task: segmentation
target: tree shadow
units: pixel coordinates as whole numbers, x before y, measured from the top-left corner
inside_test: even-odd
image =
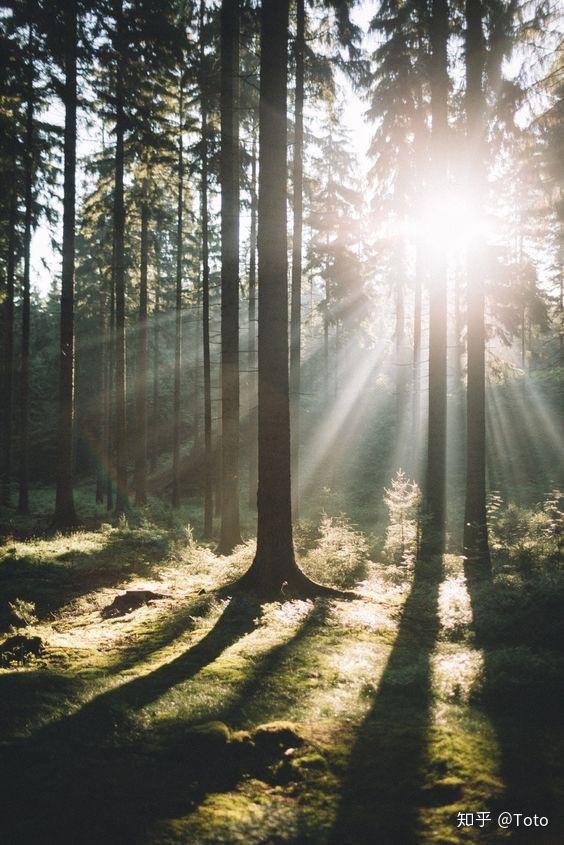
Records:
[[[417,561],[411,589],[403,607],[397,635],[369,712],[357,735],[344,778],[337,818],[329,841],[341,845],[375,842],[379,845],[408,845],[418,842],[418,808],[425,803],[422,791],[432,713],[431,659],[439,629],[438,606],[439,587],[442,579],[442,561],[438,558]]]
[[[302,621],[291,637],[268,651],[255,669],[238,689],[236,698],[225,708],[218,711],[217,717],[231,725],[246,727],[250,725],[277,718],[281,707],[287,710],[291,694],[287,683],[284,684],[284,696],[276,699],[274,694],[280,683],[280,676],[284,670],[285,665],[305,642],[326,621],[329,610],[329,602],[324,597],[316,600],[314,608]]]
[[[252,744],[222,741],[221,731],[204,734],[201,742],[189,721],[165,722],[149,731],[128,734],[128,714],[149,704],[176,685],[184,682],[211,663],[233,643],[254,629],[260,606],[238,597],[232,600],[210,632],[179,657],[152,672],[101,695],[70,716],[37,732],[31,740],[5,747],[4,763],[7,776],[3,789],[5,811],[0,819],[0,841],[46,843],[136,843],[143,841],[149,827],[160,820],[179,818],[193,812],[209,793],[235,789],[244,776],[271,777],[270,765],[279,762],[278,750],[270,760],[268,750],[255,751]],[[236,694],[225,707],[215,707],[212,717],[236,725],[248,721],[248,703],[262,697],[270,676],[277,676],[293,651],[325,621],[329,603],[321,598],[288,637],[251,663],[250,673],[237,687]]]
[[[477,574],[468,563],[465,567],[465,577],[472,610],[472,622],[477,646],[483,650],[483,678],[479,704],[494,730],[499,750],[499,774],[505,786],[504,794],[494,801],[491,808],[494,812],[507,811],[532,816],[546,816],[549,820],[549,828],[523,828],[514,831],[512,841],[526,845],[546,843],[552,845],[564,841],[564,819],[562,815],[562,796],[555,793],[555,771],[558,761],[556,726],[560,728],[560,748],[564,739],[562,732],[561,698],[556,701],[536,686],[533,691],[513,676],[527,667],[514,662],[505,667],[498,653],[505,643],[499,639],[500,623],[499,615],[509,612],[502,605],[497,608],[496,617],[491,617],[496,597],[493,577]],[[534,644],[534,633],[526,626],[520,633],[522,645]],[[508,671],[517,683],[511,685],[510,693],[505,687],[500,674]],[[508,650],[519,656],[519,647]]]
[[[213,760],[203,759],[200,749],[176,734],[171,742],[159,743],[149,736],[134,742],[128,729],[130,712],[150,704],[174,686],[187,681],[253,628],[258,609],[257,605],[237,599],[230,602],[212,629],[182,655],[147,674],[102,694],[73,714],[36,732],[31,739],[5,746],[3,756],[3,813],[0,822],[0,841],[48,843],[139,843],[149,822],[162,817],[187,812],[210,788],[226,788],[239,777],[237,762],[223,752]]]
[[[67,604],[94,590],[116,587],[134,576],[148,577],[153,573],[155,565],[162,562],[170,552],[170,545],[161,539],[143,543],[119,535],[109,539],[102,547],[93,551],[64,552],[52,561],[41,560],[31,555],[5,557],[0,564],[0,632],[7,630],[10,624],[14,622],[8,604],[17,598],[33,602],[39,619],[47,619]]]

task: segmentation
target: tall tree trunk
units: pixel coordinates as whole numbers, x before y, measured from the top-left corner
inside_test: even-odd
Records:
[[[299,460],[300,438],[300,410],[301,336],[302,259],[303,209],[303,157],[304,135],[303,118],[304,96],[305,11],[305,0],[296,0],[297,28],[295,46],[296,78],[295,101],[295,128],[293,170],[293,233],[292,256],[291,300],[290,353],[290,394],[291,442],[291,467],[293,486],[293,519],[299,521]]]
[[[469,246],[468,254],[467,293],[467,442],[465,510],[463,544],[468,576],[472,577],[478,573],[489,572],[490,568],[486,506],[486,439],[485,394],[484,246],[481,237],[476,235]],[[484,99],[482,87],[482,78],[484,67],[484,43],[482,27],[483,12],[481,0],[466,0],[466,94],[465,98],[470,191],[476,198],[474,212],[476,216],[481,213],[481,195],[485,179],[483,169],[484,123]]]
[[[115,128],[116,136],[114,190],[114,235],[115,301],[115,426],[116,496],[115,515],[124,514],[128,508],[126,406],[126,342],[125,319],[125,251],[124,247],[125,227],[124,182],[124,135],[125,125],[124,102],[124,74],[125,52],[124,24],[122,0],[115,3],[117,64],[116,71],[116,97]]]
[[[159,388],[160,372],[160,283],[160,249],[158,236],[155,242],[155,301],[153,315],[153,341],[152,374],[152,400],[151,423],[150,468],[152,472],[156,469],[159,452],[160,412],[160,392]]]
[[[195,362],[193,396],[193,447],[195,451],[200,447],[201,407],[201,350],[199,340],[199,328],[201,324],[201,277],[198,281],[198,285],[195,308],[196,312],[195,325]]]
[[[400,260],[398,277],[395,288],[395,346],[396,368],[396,429],[397,437],[401,439],[405,433],[404,426],[404,414],[406,385],[405,354],[405,303],[403,281],[401,277],[405,268],[404,261]]]
[[[201,198],[202,236],[202,332],[204,375],[204,531],[203,535],[205,539],[210,539],[213,531],[213,475],[212,428],[211,403],[211,365],[210,342],[210,275],[209,252],[208,209],[208,152],[207,145],[208,137],[206,97],[202,97],[202,175]]]
[[[445,514],[447,382],[447,312],[446,255],[443,249],[435,250],[433,264],[431,268],[429,306],[429,374],[428,437],[426,483],[426,518],[423,535],[423,548],[428,555],[441,554],[444,549]],[[432,188],[440,191],[446,180],[446,157],[448,126],[448,90],[449,86],[447,56],[448,28],[448,0],[432,0],[431,23],[431,105],[432,124],[431,145]]]
[[[222,442],[221,462],[222,482],[221,531],[218,554],[228,554],[241,542],[239,508],[239,320],[239,116],[238,112],[239,88],[239,9],[237,0],[222,0],[221,11],[221,96],[220,100],[221,120],[221,354]]]
[[[175,305],[175,348],[174,371],[173,406],[173,438],[172,461],[172,507],[178,507],[180,503],[180,482],[179,478],[180,468],[181,410],[181,376],[182,354],[182,294],[183,250],[184,160],[183,140],[184,124],[184,99],[183,82],[181,79],[179,95],[179,124],[178,157],[177,212],[177,243],[176,266]]]
[[[146,502],[147,438],[147,344],[148,340],[147,313],[148,237],[149,208],[147,198],[147,185],[144,177],[143,192],[141,203],[140,273],[139,304],[137,343],[135,404],[136,408],[135,472],[135,501],[138,506],[144,506]]]
[[[110,277],[108,328],[107,373],[107,451],[106,504],[108,512],[112,511],[114,506],[113,484],[115,475],[115,405],[114,401],[115,393],[115,231],[112,255],[112,269]]]
[[[202,240],[202,329],[204,392],[204,515],[203,538],[210,539],[213,529],[213,474],[211,379],[210,326],[209,242],[208,207],[208,126],[207,103],[207,81],[205,76],[204,27],[205,0],[200,1],[200,55],[201,129],[202,158],[201,163],[201,218]]]
[[[417,480],[419,465],[420,400],[421,394],[420,380],[421,376],[421,343],[422,321],[422,290],[423,260],[421,239],[417,238],[415,249],[415,279],[413,337],[412,386],[412,455],[413,477]]]
[[[100,344],[99,353],[99,371],[98,376],[101,401],[101,406],[97,414],[97,447],[96,485],[95,498],[96,504],[102,504],[104,500],[104,493],[106,478],[104,463],[102,457],[106,442],[107,406],[108,387],[107,372],[107,347],[106,300],[103,281],[102,275],[98,296],[98,310]]]
[[[257,230],[257,206],[258,202],[257,187],[257,150],[255,121],[253,121],[253,133],[251,155],[251,209],[250,232],[249,283],[248,322],[248,363],[250,388],[249,393],[249,439],[248,443],[249,465],[248,499],[250,507],[256,508],[257,498],[258,470],[258,454],[257,449],[258,427],[257,388],[257,320],[256,311],[257,295],[256,272]]]
[[[9,504],[10,499],[11,479],[12,418],[14,342],[14,288],[15,266],[15,249],[17,214],[17,195],[14,178],[10,192],[7,251],[6,264],[6,285],[3,306],[3,331],[4,335],[3,352],[3,369],[2,388],[3,392],[2,415],[2,476],[0,488],[0,501],[5,505]],[[13,167],[15,172],[16,158],[14,152],[13,161]]]
[[[67,17],[65,31],[65,80],[64,95],[65,107],[63,227],[60,329],[57,460],[56,499],[54,521],[59,528],[69,527],[77,523],[74,504],[72,471],[74,399],[74,288],[75,256],[75,199],[77,124],[77,87],[78,13],[76,0],[71,0],[67,6]]]
[[[29,389],[30,367],[30,260],[32,225],[34,144],[34,61],[33,56],[34,42],[32,25],[30,25],[28,40],[28,64],[26,118],[26,134],[24,156],[24,262],[22,286],[21,319],[20,399],[19,440],[20,449],[19,458],[19,487],[18,510],[20,514],[29,515],[29,482],[28,475],[29,453]]]
[[[313,586],[298,568],[295,560],[292,532],[290,430],[288,352],[288,308],[286,211],[287,199],[287,79],[289,0],[263,0],[261,20],[261,65],[260,69],[258,251],[259,292],[258,377],[259,417],[258,426],[259,467],[257,552],[252,565],[240,583],[262,595],[279,597],[287,591],[300,590],[307,592]]]

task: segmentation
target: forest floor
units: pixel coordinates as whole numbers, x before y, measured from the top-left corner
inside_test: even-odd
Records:
[[[232,581],[252,560],[252,542],[239,547],[231,557],[217,557],[181,524],[100,524],[66,535],[10,536],[0,551],[0,642],[15,633],[42,639],[36,657],[5,660],[0,672],[1,801],[0,838],[1,843],[191,843],[375,843],[379,845],[454,845],[477,842],[564,843],[564,727],[561,714],[564,666],[550,627],[559,598],[544,586],[527,586],[528,603],[523,603],[519,573],[499,567],[495,583],[469,596],[459,556],[446,556],[442,565],[408,568],[367,561],[356,598],[347,601],[295,599],[261,606],[241,596],[218,598],[217,588]],[[501,811],[549,817],[549,827],[497,827]],[[131,610],[112,605],[124,590],[150,591],[160,596]],[[315,537],[300,537],[303,566],[315,551]],[[474,813],[460,827],[459,813]],[[481,827],[480,812],[492,814]]]

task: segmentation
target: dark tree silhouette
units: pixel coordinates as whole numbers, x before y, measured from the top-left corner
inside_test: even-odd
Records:
[[[10,188],[8,230],[6,264],[6,280],[3,304],[3,358],[2,389],[3,393],[2,412],[2,444],[1,467],[0,500],[3,504],[8,504],[10,499],[11,473],[11,465],[13,396],[14,322],[14,294],[16,243],[17,205],[17,190],[16,183],[13,179]],[[16,169],[15,143],[13,143],[12,165],[14,174]]]
[[[205,49],[205,0],[200,0],[199,17],[199,64],[200,110],[201,169],[200,202],[201,229],[202,241],[202,334],[203,356],[204,408],[204,514],[203,535],[207,540],[211,537],[213,526],[213,468],[212,435],[211,372],[210,337],[210,280],[209,247],[208,190],[209,169],[208,156],[208,111],[209,83],[207,79],[207,67]]]
[[[147,179],[144,173],[143,178],[141,202],[140,267],[139,304],[137,336],[136,375],[136,388],[135,392],[136,408],[135,457],[135,501],[137,505],[142,506],[146,504],[147,447],[147,362],[148,340],[147,312],[148,308],[148,286],[147,282],[148,270],[149,235],[149,207],[147,197]]]
[[[469,245],[467,271],[467,432],[465,509],[463,543],[467,564],[476,571],[490,571],[490,562],[486,508],[486,429],[485,406],[485,352],[483,243],[477,234]],[[484,57],[483,10],[481,0],[467,0],[465,9],[466,25],[466,90],[465,103],[469,174],[469,197],[475,197],[474,214],[481,213],[480,195],[483,190],[484,101],[483,88]]]
[[[299,477],[301,362],[301,324],[303,204],[303,158],[304,136],[303,110],[304,106],[304,63],[305,41],[305,0],[297,0],[296,8],[297,26],[295,45],[295,61],[296,67],[293,170],[293,228],[292,251],[291,302],[290,379],[291,447],[291,465],[293,484],[293,515],[295,520],[299,520]]]
[[[279,596],[291,591],[309,594],[320,589],[301,572],[295,560],[292,526],[289,387],[288,356],[288,267],[286,221],[287,195],[287,79],[289,0],[265,0],[262,4],[259,119],[258,273],[259,285],[258,310],[258,521],[256,555],[250,568],[240,581],[240,586],[264,596]]]
[[[429,554],[441,554],[444,548],[446,465],[447,335],[446,308],[447,300],[446,277],[446,256],[443,250],[436,250],[433,255],[433,263],[430,271],[429,318],[429,377],[427,461],[425,494],[426,498],[426,522],[423,534],[424,551]],[[432,132],[431,136],[432,186],[439,191],[444,184],[446,175],[446,155],[448,127],[448,95],[449,83],[447,57],[447,48],[449,28],[447,0],[432,0],[430,30],[431,54],[430,64]]]
[[[258,476],[257,450],[258,426],[256,387],[257,353],[257,268],[256,264],[257,252],[257,217],[258,205],[257,182],[257,144],[256,140],[257,128],[254,119],[252,128],[251,165],[251,209],[249,255],[248,325],[248,364],[250,384],[251,384],[248,429],[249,468],[248,485],[248,500],[251,507],[256,507]]]
[[[184,111],[184,78],[182,70],[178,98],[178,115],[179,123],[178,146],[177,179],[177,234],[176,257],[175,310],[175,347],[174,370],[173,408],[172,480],[172,505],[177,508],[180,503],[180,449],[181,427],[181,378],[182,356],[182,289],[183,257],[183,219],[184,197],[184,156],[183,137],[185,116]]]
[[[30,286],[32,219],[33,208],[34,132],[34,79],[35,75],[34,64],[34,33],[33,26],[30,22],[29,26],[27,52],[25,140],[24,157],[24,231],[23,250],[24,264],[22,282],[21,321],[21,337],[19,429],[19,485],[18,510],[20,514],[29,514],[29,389],[30,369]]]
[[[221,115],[221,152],[220,171],[221,193],[221,390],[222,406],[221,469],[221,533],[218,554],[229,554],[237,544],[241,542],[239,508],[239,290],[239,83],[239,0],[223,0],[220,13],[221,65],[220,109]]]
[[[125,24],[122,0],[118,0],[114,5],[115,26],[116,80],[115,103],[115,140],[114,203],[113,215],[114,227],[114,263],[115,317],[114,352],[115,379],[114,434],[116,478],[117,485],[115,511],[118,516],[128,510],[126,406],[126,338],[125,315],[125,247],[124,156],[125,114],[124,101],[125,93],[124,66],[126,59]]]
[[[64,61],[65,77],[63,98],[65,107],[63,226],[60,325],[58,419],[56,497],[54,521],[59,528],[73,526],[76,522],[73,492],[72,452],[73,448],[74,388],[74,310],[76,163],[77,125],[77,64],[78,42],[78,9],[77,0],[70,0],[65,7],[64,30]]]

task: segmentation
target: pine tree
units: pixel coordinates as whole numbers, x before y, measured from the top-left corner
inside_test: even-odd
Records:
[[[222,477],[221,533],[218,554],[228,554],[241,542],[239,512],[239,115],[238,111],[239,93],[239,13],[238,0],[223,0],[221,7],[221,184],[221,381],[222,415],[221,457]]]
[[[74,399],[74,308],[76,165],[77,127],[77,73],[78,43],[78,0],[72,0],[65,6],[65,18],[63,22],[64,40],[64,92],[65,118],[64,141],[64,185],[60,336],[57,473],[55,513],[54,522],[60,529],[71,526],[77,522],[74,505],[72,469]]]

